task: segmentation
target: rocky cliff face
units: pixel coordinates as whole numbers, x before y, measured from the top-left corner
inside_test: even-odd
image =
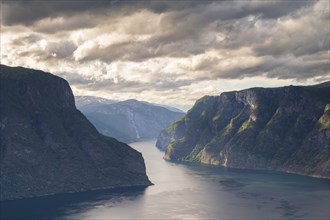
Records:
[[[112,103],[104,101],[106,100],[95,97],[92,99],[88,99],[93,101],[86,105],[80,105],[81,101],[86,99],[80,98],[76,100],[79,109],[93,124],[98,130],[102,134],[113,137],[126,143],[129,143],[145,139],[157,138],[157,137],[162,130],[174,121],[184,115],[182,112],[175,112],[163,107],[154,105],[150,103],[139,101],[132,99],[124,101],[112,102]]]
[[[165,159],[175,161],[188,161],[239,168],[268,169],[290,172],[319,177],[330,177],[329,171],[330,161],[329,157],[330,149],[330,82],[319,85],[303,87],[299,86],[291,86],[279,88],[254,88],[240,91],[226,92],[218,96],[208,96],[198,100],[191,110],[182,118],[163,130],[158,139],[157,146],[162,149],[166,149]]]
[[[150,184],[145,172],[145,165],[141,154],[128,146],[114,139],[100,135],[90,122],[76,109],[71,89],[66,81],[54,75],[40,71],[18,67],[9,67],[1,65],[0,80],[1,78],[0,127],[1,131],[0,142],[1,155],[0,160],[0,200],[69,192],[75,192],[96,189],[130,186],[146,186]]]

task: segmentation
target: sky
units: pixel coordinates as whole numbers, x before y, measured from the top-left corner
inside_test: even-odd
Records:
[[[68,81],[75,95],[90,95],[119,100],[134,99],[173,106],[187,110],[200,98],[206,95],[218,95],[222,92],[253,87],[275,87],[289,85],[310,85],[330,80],[329,64],[330,18],[329,2],[312,0],[270,1],[261,0],[253,1],[243,0],[239,1],[159,0],[148,1],[70,0],[7,0],[1,0],[1,63],[10,66],[22,66],[46,71],[62,77]]]

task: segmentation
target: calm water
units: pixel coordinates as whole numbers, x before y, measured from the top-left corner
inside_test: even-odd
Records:
[[[132,189],[128,191],[116,190],[109,190],[52,196],[30,199],[19,200],[1,203],[1,218],[13,217],[34,219],[39,218],[62,219],[329,219],[330,181],[288,174],[272,172],[240,170],[170,163],[162,160],[163,153],[154,148],[155,140],[130,144],[134,148],[143,153],[146,163],[148,176],[155,185],[144,189]]]

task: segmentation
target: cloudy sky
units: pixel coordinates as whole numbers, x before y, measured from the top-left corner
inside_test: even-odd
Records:
[[[157,0],[151,1],[59,0],[29,1],[1,0],[1,63],[12,66],[24,66],[51,72],[68,80],[76,95],[92,95],[121,100],[132,98],[175,106],[186,110],[190,108],[197,99],[205,95],[215,95],[221,92],[257,86],[270,87],[294,84],[307,85],[329,80],[329,37],[330,33],[329,20],[329,2],[308,0],[275,1],[250,1],[246,0],[236,1],[191,1]]]

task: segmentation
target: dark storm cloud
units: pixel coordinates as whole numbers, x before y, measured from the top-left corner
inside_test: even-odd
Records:
[[[135,92],[154,89],[160,91],[188,86],[194,83],[206,80],[231,79],[258,76],[265,76],[269,78],[294,79],[306,79],[326,75],[329,71],[329,61],[326,56],[329,46],[329,9],[325,7],[324,12],[320,14],[321,7],[315,11],[315,7],[319,2],[310,0],[284,1],[165,1],[122,1],[88,0],[16,1],[2,1],[2,21],[6,29],[22,27],[32,33],[19,37],[10,42],[10,47],[19,48],[15,55],[29,57],[55,67],[63,62],[71,62],[70,68],[86,64],[100,63],[106,67],[121,61],[125,67],[115,70],[119,75],[116,80],[107,78],[93,79],[85,75],[73,76],[68,72],[63,75],[70,83],[94,90],[103,89],[111,91],[124,90]],[[140,69],[134,73],[147,81],[138,81],[138,76],[134,79],[121,77],[122,72],[133,71],[129,68],[132,63],[146,65],[149,60],[152,65],[159,65],[156,73],[147,68],[148,74]],[[197,65],[183,63],[188,67],[173,67],[168,74],[163,68],[176,62],[169,58],[198,59]],[[24,45],[39,45],[41,40],[48,43],[42,47],[24,48]],[[159,64],[151,63],[151,59],[159,59]],[[11,56],[3,55],[7,60]],[[99,66],[95,65],[95,72]],[[188,77],[181,77],[184,73]],[[210,50],[214,53],[209,56]]]
[[[278,56],[284,54],[292,54],[296,56],[300,56],[308,54],[312,54],[317,53],[321,51],[327,51],[330,49],[329,44],[330,40],[329,33],[329,29],[325,29],[321,30],[318,28],[314,28],[313,32],[311,31],[307,31],[303,33],[296,33],[294,37],[280,36],[275,36],[269,37],[269,41],[259,44],[254,47],[254,51],[257,56],[272,55]]]
[[[87,12],[90,14],[102,14],[110,12],[120,15],[126,15],[142,9],[146,9],[156,13],[162,13],[172,11],[182,11],[193,12],[206,5],[219,7],[219,9],[205,17],[205,20],[221,19],[221,20],[241,18],[251,14],[260,14],[266,18],[275,18],[280,17],[298,9],[315,3],[315,1],[306,0],[292,1],[205,1],[168,1],[164,0],[150,1],[136,1],[84,0],[69,0],[67,1],[61,0],[6,0],[3,3],[3,21],[5,25],[12,25],[17,24],[30,25],[40,20],[45,18],[66,17]]]
[[[80,14],[79,16],[63,17],[52,19],[45,19],[33,25],[32,29],[36,32],[40,33],[51,34],[57,33],[63,31],[68,31],[77,30],[85,28],[91,28],[96,26],[100,23],[99,19],[96,19],[95,16],[88,14]]]
[[[320,50],[320,45],[309,45],[307,49],[302,48],[300,43],[293,48],[288,46],[292,45],[290,39],[285,44],[277,45],[278,39],[272,38],[271,42],[260,44],[267,37],[265,28],[257,31],[254,26],[257,21],[267,18],[276,18],[286,15],[299,9],[313,5],[316,1],[196,1],[116,1],[96,0],[92,1],[84,0],[55,1],[29,0],[31,1],[4,1],[3,17],[5,25],[21,24],[30,26],[35,32],[51,34],[59,32],[94,27],[107,21],[111,23],[112,19],[132,14],[142,9],[146,9],[155,13],[164,13],[159,22],[159,31],[148,40],[137,42],[132,41],[114,44],[107,46],[95,44],[90,48],[85,50],[83,55],[77,58],[79,61],[101,60],[105,62],[112,62],[118,60],[126,60],[138,62],[155,57],[185,57],[202,53],[211,48],[224,48],[233,49],[258,43],[254,48],[255,53],[260,56],[292,50],[295,54],[303,53],[308,50],[314,50],[314,54]],[[223,32],[226,36],[224,41],[220,44],[215,41],[215,36],[208,32]],[[139,28],[135,30],[133,25],[125,31],[129,34],[138,32]],[[249,15],[255,15],[252,19],[244,19]],[[64,53],[62,48],[59,56]],[[298,37],[303,38],[304,34]]]
[[[156,13],[162,13],[169,10],[181,10],[188,6],[191,7],[202,3],[198,1],[193,1],[189,2],[185,1],[180,1],[176,2],[170,1],[138,1],[98,0],[67,0],[69,1],[61,0],[5,0],[3,3],[3,19],[5,25],[13,25],[17,24],[30,25],[45,18],[68,17],[74,15],[83,13],[94,14],[107,14],[112,13],[118,16],[124,16],[142,9],[148,9]]]
[[[3,1],[3,19],[5,25],[16,25],[14,24],[30,25],[44,18],[52,18],[56,17],[67,16],[77,13],[91,12],[100,10],[111,6],[112,1],[100,0],[91,1],[69,0],[67,1],[61,0],[11,0],[9,1]]]
[[[257,22],[266,18],[271,18],[284,15],[300,8],[310,6],[316,2],[310,1],[295,1],[293,2],[281,1],[270,2],[266,1],[259,1],[251,3],[250,1],[229,1],[218,2],[207,1],[204,5],[194,4],[190,4],[195,1],[183,1],[175,4],[171,1],[176,7],[170,7],[162,1],[156,1],[153,6],[163,3],[166,10],[182,9],[183,10],[171,11],[161,16],[159,23],[159,31],[153,34],[152,38],[141,42],[125,42],[118,44],[113,44],[106,47],[96,44],[89,48],[79,60],[86,61],[99,59],[105,62],[111,62],[119,60],[142,61],[149,58],[166,56],[175,57],[185,57],[192,55],[200,54],[211,48],[219,48],[224,47],[231,49],[257,44],[254,50],[256,54],[267,55],[267,51],[275,50],[278,48],[278,39],[272,38],[273,42],[266,44],[260,44],[271,35],[266,33],[269,29],[276,24],[276,20],[270,20],[268,25],[259,30],[255,26]],[[224,42],[220,43],[215,42],[215,35],[211,32],[222,32],[226,35]],[[292,51],[298,53],[304,51],[303,47]],[[139,31],[131,29],[125,30],[129,33],[135,33]],[[285,44],[281,44],[287,51],[292,49]],[[244,15],[255,14],[253,17],[247,19]],[[319,46],[309,45],[309,47],[314,47],[318,53]],[[299,38],[303,40],[304,36],[299,33]],[[289,38],[287,44],[292,45]],[[297,47],[302,46],[299,41]],[[222,19],[231,19],[226,22]],[[281,48],[276,50],[285,51]],[[181,7],[185,4],[188,7]],[[279,10],[283,7],[285,9]]]
[[[210,79],[215,78],[232,79],[264,75],[270,78],[289,79],[293,79],[301,80],[318,76],[327,76],[329,73],[329,58],[326,52],[325,53],[309,55],[310,56],[297,57],[289,55],[282,57],[275,57],[269,56],[263,57],[261,62],[252,66],[243,68],[240,64],[234,66],[229,70],[217,69],[216,64],[221,61],[218,59],[214,59],[210,58],[205,60],[198,65],[195,70],[202,70],[207,71],[210,75]]]

